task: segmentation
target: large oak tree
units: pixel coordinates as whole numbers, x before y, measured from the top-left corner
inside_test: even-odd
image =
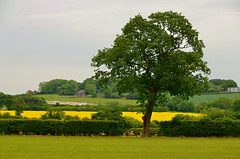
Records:
[[[153,13],[147,18],[143,18],[140,14],[131,19],[122,29],[122,33],[116,37],[111,48],[106,48],[99,50],[97,55],[92,58],[92,65],[95,69],[95,78],[100,80],[101,83],[106,83],[109,79],[118,81],[117,86],[119,93],[134,91],[138,93],[138,101],[144,109],[143,114],[143,136],[146,137],[150,136],[150,122],[153,109],[156,106],[166,98],[166,94],[169,94],[173,96],[179,96],[185,99],[202,92],[207,83],[207,75],[210,74],[210,70],[207,66],[207,63],[203,59],[203,51],[204,45],[203,41],[198,39],[198,33],[187,19],[179,13],[170,11],[168,12],[159,12]]]

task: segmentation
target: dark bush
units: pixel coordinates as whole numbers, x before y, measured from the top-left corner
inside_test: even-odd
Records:
[[[159,135],[164,136],[176,137],[176,136],[197,137],[208,137],[212,136],[221,137],[228,136],[235,137],[239,137],[240,135],[240,122],[238,121],[233,121],[229,119],[225,119],[227,120],[217,121],[210,121],[206,120],[196,121],[178,121],[178,120],[171,122],[173,121],[168,121],[160,122],[160,124]]]
[[[82,136],[91,135],[99,135],[103,133],[106,135],[114,136],[118,135],[122,135],[124,131],[129,128],[126,124],[122,122],[112,121],[92,121],[72,120],[68,121],[54,120],[39,120],[21,119],[17,120],[7,119],[4,119],[0,120],[0,134],[15,134],[36,135],[72,135],[70,136],[77,135],[84,135]]]

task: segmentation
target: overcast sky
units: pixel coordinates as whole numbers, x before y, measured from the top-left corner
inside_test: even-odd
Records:
[[[206,46],[204,50],[204,60],[207,61],[212,73],[208,78],[232,79],[240,85],[240,0],[200,0],[196,1],[190,0],[0,0],[0,91],[9,94],[16,94],[25,93],[28,89],[37,90],[39,82],[48,81],[55,79],[72,79],[81,82],[85,79],[90,77],[94,74],[93,69],[90,65],[92,57],[97,54],[98,50],[112,45],[116,35],[121,33],[121,29],[129,20],[139,13],[144,17],[158,11],[162,12],[171,10],[182,13],[199,32],[200,39],[203,39]]]

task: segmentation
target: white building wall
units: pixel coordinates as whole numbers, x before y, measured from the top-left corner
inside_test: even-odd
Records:
[[[228,87],[228,92],[240,92],[240,87],[230,87],[229,89]]]

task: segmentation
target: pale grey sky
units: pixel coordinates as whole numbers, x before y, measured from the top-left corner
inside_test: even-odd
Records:
[[[152,13],[158,11],[162,12],[171,10],[182,13],[192,24],[194,28],[198,30],[206,46],[204,50],[205,58],[212,72],[209,78],[233,79],[240,85],[240,0],[200,0],[196,1],[190,0],[90,0],[0,0],[0,91],[9,94],[17,94],[24,93],[29,89],[33,90],[38,89],[38,84],[43,81],[47,81],[58,78],[63,79],[72,79],[81,82],[94,74],[90,65],[92,57],[97,54],[97,51],[106,47],[110,47],[117,34],[121,34],[121,29],[131,18],[140,13],[142,16],[146,17]]]

